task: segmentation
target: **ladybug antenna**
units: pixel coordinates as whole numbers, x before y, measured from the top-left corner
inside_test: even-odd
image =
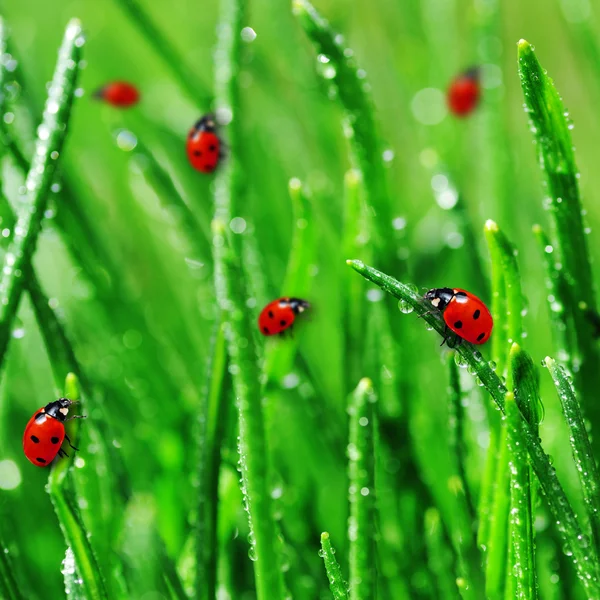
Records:
[[[105,90],[106,89],[105,86],[101,86],[103,87],[98,88],[92,95],[93,98],[98,99],[100,100],[104,98]]]
[[[477,65],[475,65],[468,68],[464,71],[464,76],[474,80],[479,80],[481,73],[481,67]]]

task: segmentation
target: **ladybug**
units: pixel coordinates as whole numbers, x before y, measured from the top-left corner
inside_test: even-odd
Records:
[[[479,69],[475,67],[467,70],[456,77],[451,83],[447,93],[447,101],[450,111],[455,115],[459,117],[464,117],[472,113],[478,104],[480,97]]]
[[[104,101],[116,107],[123,108],[127,108],[133,106],[139,101],[140,95],[136,87],[129,83],[121,81],[116,81],[103,86],[94,93],[94,97]]]
[[[186,148],[189,161],[193,168],[204,173],[212,173],[216,168],[221,157],[221,141],[216,132],[216,123],[212,115],[206,115],[199,119],[188,134]]]
[[[293,325],[296,315],[305,311],[311,305],[306,301],[301,299],[284,297],[273,301],[266,305],[261,312],[258,321],[260,332],[267,336],[282,333]]]
[[[425,295],[425,299],[430,301],[434,308],[442,312],[445,323],[458,337],[474,344],[483,344],[488,340],[492,332],[493,324],[493,319],[486,305],[476,296],[462,289],[441,288],[429,290]],[[446,337],[442,344],[447,341]]]
[[[48,466],[56,456],[67,456],[66,452],[60,447],[65,438],[71,447],[76,450],[65,431],[64,423],[72,419],[85,417],[81,415],[75,415],[67,419],[69,408],[74,402],[66,398],[59,398],[36,411],[26,426],[23,439],[23,449],[28,460],[35,465],[41,467]]]

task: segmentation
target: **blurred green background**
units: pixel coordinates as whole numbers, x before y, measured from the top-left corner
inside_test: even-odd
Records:
[[[61,166],[63,188],[55,190],[34,263],[74,342],[76,352],[95,392],[86,407],[124,467],[105,487],[80,496],[80,507],[103,561],[127,580],[129,598],[152,600],[168,597],[160,586],[162,555],[177,563],[186,588],[190,587],[196,497],[197,421],[216,309],[213,287],[209,227],[212,211],[211,178],[193,170],[186,161],[185,138],[191,125],[210,108],[217,2],[141,2],[180,55],[200,93],[194,98],[184,90],[149,38],[142,35],[116,1],[1,1],[0,10],[11,28],[11,45],[26,84],[14,102],[14,118],[7,121],[29,157],[32,126],[37,125],[64,27],[70,17],[80,17],[86,30],[85,67]],[[495,0],[395,2],[389,0],[321,1],[316,7],[345,38],[370,85],[384,147],[401,277],[423,289],[446,286],[466,288],[486,299],[490,284],[472,268],[476,251],[488,259],[482,233],[485,219],[495,219],[517,248],[527,306],[525,346],[537,363],[552,351],[542,264],[530,227],[536,223],[548,226],[542,185],[517,73],[516,41],[526,37],[553,78],[575,124],[573,134],[597,280],[599,248],[593,238],[600,219],[600,171],[596,170],[600,87],[598,52],[588,44],[598,33],[587,2]],[[317,553],[319,532],[329,530],[343,562],[347,491],[345,457],[346,395],[365,373],[348,371],[343,340],[342,285],[348,269],[341,249],[344,174],[350,167],[339,105],[327,98],[327,84],[317,75],[314,51],[284,2],[256,0],[248,6],[247,26],[256,31],[240,75],[243,146],[240,157],[247,177],[247,192],[241,214],[259,244],[256,272],[263,276],[265,296],[249,299],[248,308],[256,317],[263,304],[288,290],[282,290],[293,222],[287,186],[297,176],[311,191],[312,218],[318,241],[310,297],[314,314],[296,329],[298,352],[294,368],[274,394],[269,432],[276,477],[274,497],[287,544],[288,584],[295,598],[328,598],[327,583]],[[21,432],[31,413],[55,397],[49,363],[28,302],[24,297],[2,379],[0,406],[0,514],[2,532],[28,599],[62,598],[60,567],[66,549],[45,488],[47,472],[29,465],[21,450]],[[397,444],[416,456],[418,469],[397,485],[409,489],[421,478],[441,510],[451,520],[455,499],[447,484],[454,474],[447,445],[446,375],[436,337],[401,313],[403,337],[395,340],[403,364],[397,375],[401,413],[411,417]],[[247,524],[237,483],[234,416],[232,410],[225,437],[221,483],[221,580],[234,598],[252,598],[252,564],[247,558]],[[385,575],[405,582],[411,598],[440,597],[423,558],[419,531],[404,528],[419,507],[409,501],[394,505],[402,520],[382,535],[398,557],[398,572]],[[129,149],[138,138],[170,175],[204,231],[193,243],[181,233],[181,210],[165,207],[143,177],[144,164]],[[547,410],[541,436],[568,488],[577,482],[552,382],[544,371],[541,392]],[[455,73],[482,64],[484,92],[480,110],[460,121],[445,113],[443,93]],[[487,440],[482,397],[466,372],[471,484],[476,493]],[[143,95],[140,105],[123,113],[90,98],[95,88],[117,78],[135,82]],[[83,490],[117,463],[100,460],[83,422],[81,450],[75,463]],[[12,159],[3,158],[4,185],[14,195],[22,181]],[[92,231],[70,224],[67,215],[83,214]],[[364,284],[364,302],[379,302],[381,297]],[[91,514],[104,514],[106,529],[98,532]],[[388,472],[402,472],[402,453]],[[63,208],[65,187],[71,196],[71,208]],[[111,484],[123,490],[119,500],[111,496]],[[548,518],[539,518],[540,533],[549,528]],[[476,249],[469,242],[468,226],[475,232]],[[453,209],[458,197],[467,217]],[[543,583],[549,595],[557,581]]]

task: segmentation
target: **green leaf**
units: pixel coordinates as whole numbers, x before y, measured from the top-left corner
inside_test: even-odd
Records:
[[[24,287],[24,274],[29,268],[48,201],[48,194],[67,131],[75,89],[80,67],[81,53],[84,40],[81,26],[78,20],[72,20],[67,27],[50,87],[41,125],[38,129],[38,137],[33,159],[25,184],[27,196],[17,217],[15,232],[5,256],[0,283],[0,366],[4,359],[9,340],[13,322]]]
[[[584,226],[576,165],[569,123],[563,103],[552,81],[540,64],[531,45],[525,39],[518,42],[519,73],[532,132],[537,143],[538,158],[546,179],[548,203],[554,231],[552,246],[565,277],[568,304],[561,298],[573,319],[577,342],[577,358],[581,363],[576,375],[576,387],[587,404],[585,408],[594,422],[600,421],[600,404],[593,399],[600,386],[600,354],[594,336],[594,328],[589,326],[589,314],[598,314],[588,247]],[[600,451],[600,436],[596,436],[593,442],[596,454]]]
[[[321,534],[321,550],[319,554],[324,560],[326,570],[334,600],[346,600],[349,598],[348,593],[348,586],[343,578],[340,566],[335,556],[335,551],[331,544],[329,533],[325,532]]]
[[[367,600],[374,599],[376,595],[375,544],[375,494],[374,471],[374,429],[376,425],[375,405],[377,400],[371,381],[367,379],[362,379],[350,397],[348,411],[350,416],[348,454],[349,497],[350,511],[348,526],[348,534],[350,547],[349,560],[349,571],[350,597],[354,600]]]
[[[595,555],[594,560],[596,568],[600,568],[600,513],[600,476],[582,413],[572,384],[563,367],[559,365],[550,357],[546,357],[544,361],[554,381],[562,407],[564,416],[570,431],[570,441],[575,464],[579,478],[590,527],[592,546]]]

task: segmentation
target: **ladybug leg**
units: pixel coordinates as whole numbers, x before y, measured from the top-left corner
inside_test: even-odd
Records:
[[[441,348],[445,343],[447,343],[449,338],[448,329],[447,325],[445,325],[442,343],[440,345]]]
[[[68,435],[65,434],[65,438],[67,441],[70,447],[76,451],[80,451],[79,450],[77,447],[73,446],[70,439]]]
[[[417,318],[422,318],[426,316],[426,315],[433,314],[435,312],[437,312],[437,309],[433,310],[431,310],[424,313],[420,315],[416,315],[419,317]]]
[[[74,415],[65,420],[65,422],[66,422],[70,421],[74,419],[78,419],[87,418],[87,415]]]
[[[68,457],[69,455],[61,448],[58,453],[59,457]]]

